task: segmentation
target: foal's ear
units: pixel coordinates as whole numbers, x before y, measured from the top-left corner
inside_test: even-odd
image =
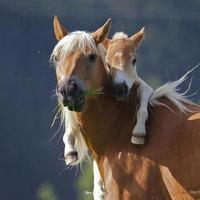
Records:
[[[92,35],[94,39],[96,44],[102,43],[106,38],[109,32],[111,25],[111,18],[109,18],[105,24],[94,32]]]
[[[58,16],[54,16],[54,20],[53,23],[55,36],[58,41],[62,39],[62,38],[68,34],[68,32],[62,24],[61,24],[59,19]]]
[[[143,39],[144,39],[145,35],[145,31],[144,33],[145,27],[143,27],[140,31],[136,33],[132,36],[130,38],[133,42],[136,48],[138,48],[138,47]]]

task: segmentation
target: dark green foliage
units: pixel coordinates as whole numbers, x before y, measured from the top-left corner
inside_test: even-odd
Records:
[[[36,199],[39,200],[58,200],[57,194],[56,194],[54,186],[50,183],[43,183],[43,185],[42,183],[38,189],[36,196]]]
[[[92,200],[93,198],[92,199],[93,185],[93,171],[92,164],[93,163],[89,162],[83,165],[83,169],[78,178],[76,185],[79,191],[79,195],[81,200]]]

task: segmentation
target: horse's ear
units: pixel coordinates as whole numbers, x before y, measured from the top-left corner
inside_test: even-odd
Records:
[[[144,39],[145,35],[145,27],[143,27],[140,31],[136,33],[132,36],[130,38],[133,42],[136,48],[138,48],[138,47],[143,39]]]
[[[62,39],[62,38],[68,34],[68,32],[62,24],[61,24],[59,19],[58,16],[54,16],[54,22],[53,20],[54,30],[55,36],[58,41]]]
[[[94,32],[92,35],[94,39],[96,44],[102,43],[106,38],[109,32],[111,25],[111,18],[109,18],[105,24]]]

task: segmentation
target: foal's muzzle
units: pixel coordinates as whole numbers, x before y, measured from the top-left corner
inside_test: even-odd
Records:
[[[74,111],[79,112],[82,110],[85,100],[83,94],[83,88],[78,80],[74,78],[70,78],[69,80],[65,79],[58,84],[57,89],[57,95],[59,99],[65,107],[68,107],[68,109]]]
[[[116,100],[122,101],[127,99],[129,90],[127,85],[126,82],[121,82],[123,83],[114,83],[113,86],[113,94]]]

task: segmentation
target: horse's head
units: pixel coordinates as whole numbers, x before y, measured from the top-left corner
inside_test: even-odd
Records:
[[[110,69],[110,73],[112,78],[113,84],[113,93],[117,100],[125,100],[128,96],[130,90],[133,84],[137,77],[136,64],[136,51],[140,43],[144,37],[144,28],[141,29],[141,30],[132,36],[133,37],[128,38],[128,36],[122,32],[117,33],[113,36],[112,40],[110,40],[108,44],[108,48],[106,57],[106,61]]]
[[[84,94],[87,90],[100,88],[102,85],[100,78],[100,73],[103,63],[99,48],[99,44],[102,43],[107,36],[111,25],[111,21],[110,19],[101,27],[91,34],[83,31],[78,31],[70,33],[61,25],[57,16],[54,19],[54,31],[56,37],[59,42],[55,47],[52,54],[52,58],[55,64],[56,68],[56,72],[58,84],[56,89],[59,100],[63,103],[63,105],[74,111],[81,111],[85,102],[85,96]]]

